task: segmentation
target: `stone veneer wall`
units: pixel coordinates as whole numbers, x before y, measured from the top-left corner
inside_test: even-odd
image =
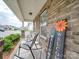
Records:
[[[54,21],[60,18],[67,18],[68,20],[68,28],[66,36],[65,44],[65,48],[64,59],[79,59],[79,0],[52,0],[51,6],[48,8],[48,17],[49,21],[48,19],[47,31],[49,32],[51,27],[53,26]]]
[[[40,30],[40,18],[38,16],[33,22],[33,28],[34,32],[39,32]]]

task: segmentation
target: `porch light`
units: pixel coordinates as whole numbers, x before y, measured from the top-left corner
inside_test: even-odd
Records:
[[[29,12],[29,15],[32,15],[32,12]]]

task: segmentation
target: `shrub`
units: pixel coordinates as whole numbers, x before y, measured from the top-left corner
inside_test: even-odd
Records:
[[[12,48],[14,42],[20,39],[20,35],[18,34],[10,34],[10,35],[5,37],[4,39],[3,37],[4,42],[3,51],[6,51],[10,49],[11,48]]]
[[[10,49],[11,47],[12,49],[13,43],[9,42],[5,42],[3,47],[3,51],[6,51]]]
[[[10,35],[8,37],[7,35],[4,39],[4,42],[8,42],[8,41],[12,42],[12,39]]]

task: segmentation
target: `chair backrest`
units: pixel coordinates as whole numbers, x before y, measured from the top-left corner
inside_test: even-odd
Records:
[[[30,47],[32,47],[34,44],[39,34],[38,32],[34,37]]]

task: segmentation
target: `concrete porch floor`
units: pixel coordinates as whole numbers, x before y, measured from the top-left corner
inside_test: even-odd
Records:
[[[46,53],[43,47],[42,49],[34,50],[32,50],[35,57],[35,59],[46,59]],[[33,57],[30,51],[31,50],[27,50],[20,48],[20,52],[19,56],[25,59],[33,59]],[[10,57],[9,59],[19,59],[21,58],[17,58],[15,55],[14,57],[15,53],[17,55],[18,54],[19,46],[22,41],[22,39],[17,45]],[[34,44],[33,48],[36,48]],[[36,46],[40,48],[40,46],[38,45]]]
[[[46,59],[46,54],[43,48],[42,50],[38,49],[40,50],[32,50],[34,54],[35,58],[36,59]],[[30,51],[27,50],[27,51],[23,49],[22,48],[19,56],[25,59],[33,59],[32,55],[31,55]],[[15,56],[11,59],[18,59],[20,59]]]

